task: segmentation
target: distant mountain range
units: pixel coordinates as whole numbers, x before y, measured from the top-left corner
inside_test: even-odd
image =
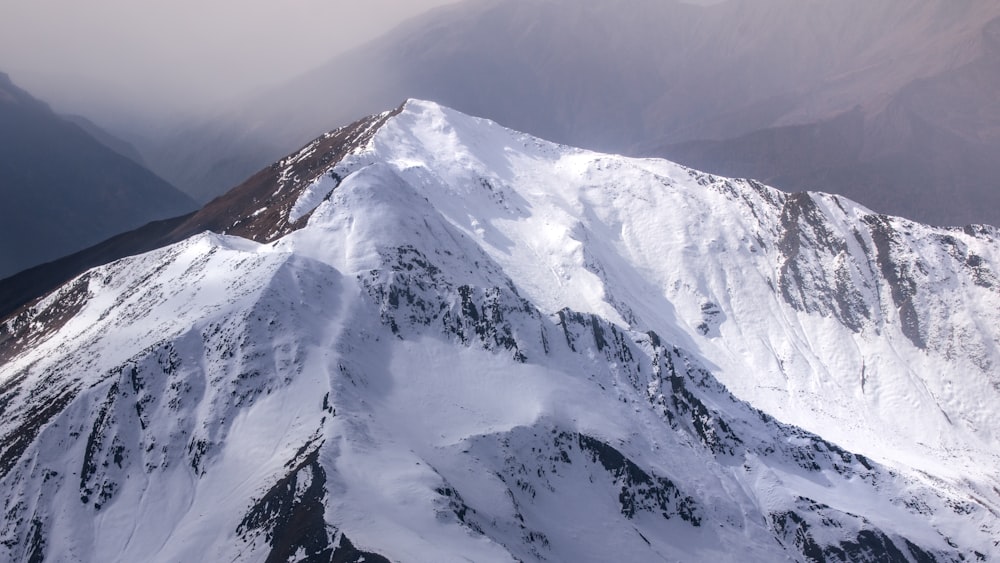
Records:
[[[729,139],[666,144],[649,146],[645,150],[714,172],[756,178],[790,191],[814,189],[843,194],[884,211],[938,224],[964,224],[976,222],[1000,223],[1000,122],[1000,17],[975,28],[982,36],[969,39],[968,50],[976,54],[967,61],[956,53],[956,63],[907,83],[877,104],[868,104],[817,122],[766,128]],[[952,7],[958,13],[963,7]]]
[[[157,219],[179,215],[193,210],[197,206],[192,199],[136,162],[138,154],[126,144],[99,130],[95,125],[57,115],[45,104],[13,84],[7,75],[0,73],[0,196],[3,202],[0,215],[0,278],[88,247],[107,238]]]
[[[144,151],[153,168],[205,202],[296,145],[331,127],[415,96],[430,99],[563,143],[634,155],[664,156],[730,175],[764,178],[788,190],[818,189],[845,194],[880,211],[940,224],[1000,223],[997,150],[1000,119],[995,93],[1000,85],[1000,65],[996,65],[1000,4],[987,0],[905,0],[824,2],[815,0],[730,0],[705,6],[676,1],[487,0],[452,4],[413,20],[365,46],[339,56],[315,70],[234,106],[217,120],[181,127]]]
[[[1000,409],[1000,231],[993,227],[939,228],[878,214],[844,197],[819,193],[788,194],[755,182],[707,174],[663,160],[626,158],[551,143],[430,102],[414,101],[323,135],[187,218],[153,225],[120,240],[147,245],[141,255],[106,242],[93,251],[108,260],[0,317],[0,558],[12,561],[539,562],[543,561],[926,562],[997,561],[1000,545],[1000,440],[994,418]]]

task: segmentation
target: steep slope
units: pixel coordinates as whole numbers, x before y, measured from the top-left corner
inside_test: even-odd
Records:
[[[191,199],[146,169],[99,142],[74,123],[53,113],[47,106],[12,84],[7,76],[0,72],[0,195],[4,203],[0,213],[0,238],[5,241],[0,251],[0,279],[24,269],[85,248],[114,235],[154,220],[180,215],[193,209],[196,205]]]
[[[990,422],[1000,400],[994,367],[997,359],[998,243],[994,229],[943,230],[882,216],[834,195],[781,193],[753,182],[713,177],[664,161],[628,159],[554,145],[427,102],[410,101],[398,111],[370,117],[349,136],[326,135],[261,174],[279,173],[216,225],[229,234],[205,233],[91,270],[3,322],[0,334],[0,488],[5,498],[0,547],[11,560],[525,561],[688,560],[934,561],[993,560],[999,547],[998,443]],[[294,172],[303,159],[325,163],[300,176]]]

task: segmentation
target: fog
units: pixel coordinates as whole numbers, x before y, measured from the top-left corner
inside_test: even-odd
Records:
[[[211,111],[228,99],[286,80],[382,33],[418,13],[455,0],[367,0],[358,3],[339,0],[293,0],[278,2],[255,0],[154,0],[138,2],[131,0],[4,0],[3,15],[0,19],[0,70],[9,73],[15,82],[65,112],[84,113],[101,119],[134,117],[146,114],[166,115]]]

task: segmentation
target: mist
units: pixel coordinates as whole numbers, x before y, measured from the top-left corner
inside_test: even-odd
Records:
[[[6,71],[18,84],[52,104],[60,112],[85,114],[105,122],[212,112],[229,100],[283,81],[383,33],[412,16],[453,0],[369,0],[362,2],[319,0],[293,0],[286,2],[267,2],[259,0],[182,0],[138,2],[127,0],[7,0],[0,21],[0,71]]]

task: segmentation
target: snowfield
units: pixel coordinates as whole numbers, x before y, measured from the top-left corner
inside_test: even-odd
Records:
[[[409,100],[396,115],[383,114],[312,179],[296,178],[290,163],[315,154],[323,138],[285,160],[279,191],[299,189],[278,226],[253,228],[282,235],[263,241],[207,232],[165,248],[93,269],[0,324],[0,492],[3,496],[0,559],[15,561],[956,561],[1000,561],[1000,441],[994,420],[1000,409],[1000,244],[994,227],[934,228],[878,214],[843,198],[818,193],[786,194],[751,181],[710,176],[666,161],[629,159],[549,143],[429,102]],[[260,201],[234,227],[274,216]]]

